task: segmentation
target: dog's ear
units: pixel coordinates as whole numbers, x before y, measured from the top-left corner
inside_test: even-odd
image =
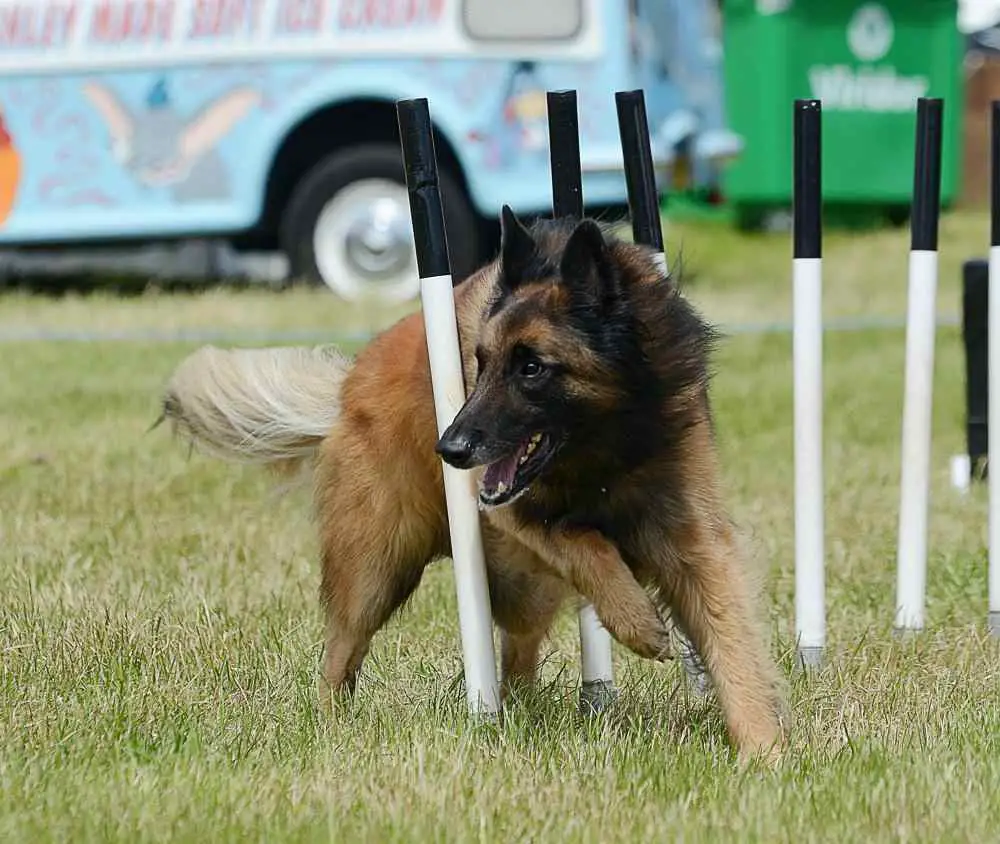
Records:
[[[525,273],[536,252],[537,244],[529,231],[516,216],[508,205],[504,205],[501,212],[501,264],[500,271],[501,283],[505,289],[512,292],[524,279]]]
[[[593,220],[585,219],[575,227],[565,247],[560,265],[560,274],[563,281],[580,301],[590,307],[601,307],[617,294],[618,282],[611,254],[600,227]]]

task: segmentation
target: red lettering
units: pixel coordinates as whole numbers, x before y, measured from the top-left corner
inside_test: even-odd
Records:
[[[76,3],[50,3],[44,6],[34,3],[26,3],[0,8],[0,48],[42,48],[66,44],[71,38],[76,18]]]
[[[443,13],[445,0],[342,0],[338,21],[341,29],[397,29],[439,23]]]
[[[106,0],[96,5],[91,18],[90,40],[103,44],[161,42],[169,40],[172,34],[174,9],[174,0],[128,0],[116,2]]]
[[[340,7],[340,25],[342,29],[404,29],[411,26],[421,26],[438,23],[444,11],[444,0],[352,0],[344,0]]]
[[[342,0],[340,5],[339,22],[340,29],[352,29],[356,27],[358,23],[358,15],[355,7],[355,3],[350,0]]]
[[[215,35],[219,26],[220,10],[221,3],[216,0],[196,0],[192,8],[192,19],[190,33],[190,37],[202,37],[206,35]]]
[[[66,44],[70,41],[76,25],[77,13],[77,4],[74,2],[67,7],[63,11],[61,42]]]
[[[111,40],[110,33],[113,32],[113,10],[111,4],[107,2],[98,3],[92,13],[90,24],[90,40],[103,41]]]
[[[120,28],[120,40],[145,40],[148,34],[150,16],[146,14],[145,3],[127,2],[119,12]]]
[[[0,38],[5,46],[22,46],[24,39],[24,23],[27,17],[24,7],[19,6],[0,9]]]
[[[392,28],[406,24],[408,15],[408,2],[384,2],[382,8],[381,23],[383,27]]]
[[[287,32],[314,32],[322,29],[325,9],[325,0],[284,0],[279,9],[279,17],[278,26],[279,30]]]
[[[156,16],[156,23],[154,29],[156,37],[161,41],[168,41],[173,37],[175,6],[173,0],[166,0],[158,4],[158,12]]]
[[[248,31],[252,32],[257,29],[260,11],[263,0],[196,0],[192,9],[192,19],[188,37],[195,38],[229,36]]]

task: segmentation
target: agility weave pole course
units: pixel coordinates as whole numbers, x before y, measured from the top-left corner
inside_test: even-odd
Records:
[[[952,487],[967,494],[973,481],[986,475],[988,499],[988,587],[989,627],[994,636],[1000,637],[1000,472],[989,472],[992,453],[988,432],[1000,430],[1000,340],[1000,295],[994,295],[1000,280],[1000,99],[991,103],[989,156],[990,244],[986,259],[967,259],[962,266],[962,330],[965,355],[966,397],[966,452],[951,457]]]
[[[795,513],[795,624],[797,663],[802,667],[821,666],[826,635],[823,439],[822,104],[818,99],[798,99],[793,104],[793,228],[792,232]],[[916,109],[914,179],[909,260],[894,628],[901,633],[923,630],[926,598],[928,513],[930,505],[931,422],[936,322],[943,99],[920,98]],[[398,103],[404,162],[409,190],[439,428],[442,432],[460,408],[464,397],[449,265],[427,100]],[[461,473],[445,465],[446,491],[455,558],[463,648],[470,708],[496,714],[499,704],[484,562],[474,490],[460,480]],[[648,129],[642,91],[615,92],[634,241],[653,247],[668,274]],[[582,218],[584,211],[576,91],[547,92],[547,99],[554,217]],[[579,611],[581,663],[580,709],[598,712],[616,698],[610,637],[589,605]],[[1000,472],[990,476],[988,629],[1000,634]],[[1000,104],[994,103],[993,114],[990,284],[1000,271],[1000,179],[998,163]],[[705,678],[696,656],[687,645],[683,655],[688,677],[703,691]],[[990,296],[990,338],[1000,337],[1000,297]],[[990,342],[990,386],[1000,377],[1000,343]],[[990,389],[990,419],[1000,429],[999,389]]]
[[[817,666],[821,663],[826,631],[822,414],[822,206],[821,101],[797,100],[794,106],[794,205],[793,226],[795,454],[795,590],[797,654],[801,666]],[[900,484],[896,563],[896,608],[893,627],[900,634],[920,632],[925,626],[931,474],[932,409],[935,356],[943,112],[944,102],[941,98],[919,98],[916,107],[913,192],[910,225]],[[988,430],[1000,432],[1000,295],[994,291],[1000,280],[1000,101],[992,102],[990,158],[991,187],[988,318]],[[994,637],[1000,637],[1000,472],[989,474],[987,627]]]

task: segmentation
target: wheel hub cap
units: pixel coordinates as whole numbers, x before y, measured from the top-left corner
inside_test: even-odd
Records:
[[[393,199],[381,198],[370,202],[356,210],[345,234],[346,253],[353,269],[360,275],[374,281],[387,277],[394,277],[404,272],[412,257],[412,237],[410,221],[406,211]]]

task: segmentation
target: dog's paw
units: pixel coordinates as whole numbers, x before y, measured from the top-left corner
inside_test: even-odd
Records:
[[[673,640],[669,630],[660,620],[657,624],[651,624],[644,629],[637,630],[633,640],[627,644],[633,651],[644,658],[660,661],[666,661],[674,659],[676,655]]]
[[[787,742],[779,738],[771,743],[751,743],[740,745],[737,749],[737,761],[739,766],[745,768],[752,766],[757,766],[764,769],[773,769],[779,766],[786,756],[788,749]]]

